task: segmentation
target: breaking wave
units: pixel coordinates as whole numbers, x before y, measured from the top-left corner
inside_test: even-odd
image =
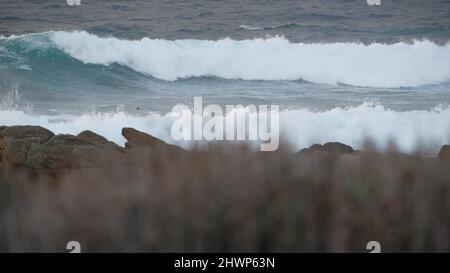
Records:
[[[302,80],[320,84],[341,84],[357,86],[397,88],[439,84],[450,82],[450,45],[439,45],[427,40],[408,43],[385,44],[375,43],[367,45],[360,43],[293,43],[283,37],[261,38],[249,40],[234,40],[227,38],[220,40],[168,40],[144,38],[140,40],[122,40],[114,37],[104,38],[85,32],[65,32],[61,31],[0,38],[0,57],[9,60],[17,58],[16,64],[26,68],[28,55],[38,50],[42,56],[46,56],[55,62],[64,55],[69,58],[75,59],[85,64],[92,64],[106,66],[117,64],[130,68],[137,72],[166,81],[174,81],[180,79],[194,77],[216,77],[226,79],[257,80]],[[54,52],[56,56],[42,54],[42,50]]]

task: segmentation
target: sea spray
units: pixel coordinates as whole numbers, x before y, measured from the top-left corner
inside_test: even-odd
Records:
[[[338,107],[320,112],[307,109],[301,109],[282,110],[279,117],[280,121],[280,145],[290,144],[294,152],[316,143],[321,144],[332,141],[342,142],[357,149],[362,148],[365,140],[372,140],[381,149],[387,148],[391,141],[395,142],[400,150],[404,152],[414,152],[419,144],[429,147],[436,153],[442,145],[450,143],[450,107],[437,107],[429,110],[401,111],[394,111],[380,104],[370,103],[364,103],[356,107]],[[85,130],[91,130],[121,145],[125,144],[125,139],[121,135],[121,127],[131,127],[146,132],[171,144],[175,144],[188,149],[197,143],[193,141],[175,141],[171,135],[171,128],[175,120],[179,117],[176,112],[160,113],[150,113],[145,116],[137,116],[122,112],[106,113],[94,113],[79,115],[64,115],[60,116],[44,115],[34,115],[16,110],[1,110],[0,115],[0,125],[40,125],[56,133],[77,134]],[[244,108],[236,111],[246,111]]]

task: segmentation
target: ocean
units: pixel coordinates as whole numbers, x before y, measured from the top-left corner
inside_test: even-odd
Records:
[[[81,6],[69,6],[65,0],[1,0],[0,5],[0,125],[39,124],[57,133],[78,133],[87,128],[123,145],[124,140],[120,133],[122,127],[132,127],[149,133],[170,143],[189,146],[185,143],[178,143],[171,138],[170,129],[173,119],[172,108],[178,104],[192,105],[194,97],[202,97],[205,104],[234,105],[264,104],[280,106],[280,129],[282,140],[297,150],[319,142],[338,141],[360,149],[368,138],[382,149],[395,142],[401,151],[412,152],[420,145],[434,151],[450,141],[450,0],[382,0],[381,6],[369,6],[365,0],[273,1],[266,0],[250,1],[131,1],[115,0],[105,1],[81,0]]]

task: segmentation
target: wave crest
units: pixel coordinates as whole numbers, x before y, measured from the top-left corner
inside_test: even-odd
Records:
[[[59,48],[71,56],[85,63],[92,64],[109,65],[115,63],[129,67],[137,71],[163,80],[172,81],[179,79],[193,77],[217,77],[227,79],[256,80],[301,80],[324,84],[342,84],[372,87],[410,87],[443,83],[450,81],[450,45],[441,46],[429,41],[417,41],[412,44],[398,43],[389,45],[376,43],[368,45],[357,43],[311,44],[301,43],[292,43],[282,37],[236,41],[228,38],[216,41],[204,40],[166,40],[145,38],[141,40],[122,40],[115,38],[101,38],[85,32],[55,32],[50,34],[51,41]]]
[[[438,45],[430,41],[416,41],[411,44],[405,43],[385,44],[375,43],[368,45],[357,43],[332,43],[328,44],[312,43],[292,43],[283,37],[261,38],[250,40],[234,40],[227,38],[215,41],[209,40],[168,40],[144,38],[140,40],[123,40],[112,37],[104,38],[85,32],[66,32],[60,31],[0,38],[0,53],[6,49],[13,50],[12,55],[0,54],[2,58],[19,55],[19,58],[28,58],[21,55],[37,51],[39,57],[52,56],[41,53],[42,50],[56,50],[65,55],[87,64],[106,65],[117,64],[122,65],[149,76],[168,81],[194,77],[216,77],[225,79],[258,80],[272,81],[279,80],[302,80],[320,84],[342,84],[356,86],[390,88],[413,87],[446,83],[450,82],[450,44]]]

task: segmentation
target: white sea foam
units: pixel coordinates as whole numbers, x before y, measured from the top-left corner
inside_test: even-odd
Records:
[[[266,29],[264,27],[254,26],[245,25],[241,25],[239,28],[239,29],[248,30],[262,30]]]
[[[406,152],[413,152],[419,143],[436,151],[441,145],[450,143],[450,107],[439,107],[429,110],[399,112],[388,109],[378,104],[364,103],[357,107],[347,108],[336,108],[322,112],[317,112],[306,109],[288,110],[280,112],[280,122],[281,144],[287,140],[295,150],[307,147],[315,143],[323,143],[331,141],[338,141],[352,146],[360,149],[366,139],[370,139],[381,149],[386,148],[391,141],[397,143],[399,149]],[[172,124],[177,117],[172,112],[165,114],[149,114],[145,116],[135,116],[124,113],[104,114],[86,114],[78,116],[56,116],[34,115],[15,110],[1,110],[0,115],[0,125],[39,125],[47,128],[57,133],[64,133],[77,134],[82,131],[88,129],[98,133],[123,146],[125,139],[120,135],[122,127],[132,127],[151,134],[167,142],[189,148],[195,142],[177,142],[172,139],[170,133]]]
[[[375,43],[368,45],[357,43],[341,43],[319,44],[293,43],[282,37],[236,41],[228,38],[216,41],[206,40],[166,40],[145,38],[141,40],[122,40],[115,38],[101,38],[86,32],[53,32],[48,34],[55,45],[73,57],[85,63],[92,64],[109,65],[115,63],[129,67],[139,72],[164,80],[171,81],[183,78],[211,76],[227,79],[258,80],[304,80],[316,83],[331,84],[339,83],[357,86],[378,87],[410,87],[450,82],[450,45],[441,46],[429,41],[416,41],[411,44],[404,43],[388,44]]]

